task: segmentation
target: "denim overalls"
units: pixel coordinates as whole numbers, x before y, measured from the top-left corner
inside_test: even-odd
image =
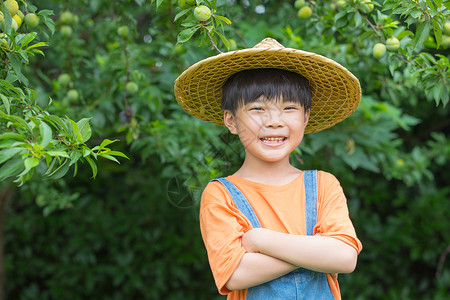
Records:
[[[316,272],[300,268],[285,275],[273,280],[257,286],[248,289],[246,300],[258,299],[256,300],[275,300],[279,299],[286,300],[296,299],[309,300],[333,300],[335,299],[330,290],[325,273]],[[305,202],[305,214],[307,235],[312,235],[314,227],[316,223],[317,215],[316,203],[317,199],[317,188],[316,171],[303,171],[306,201]],[[254,228],[262,228],[252,208],[244,196],[231,182],[224,178],[219,178],[215,179],[225,186],[239,210],[248,218]]]

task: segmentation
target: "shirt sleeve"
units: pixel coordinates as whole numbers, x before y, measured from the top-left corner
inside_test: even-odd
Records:
[[[235,270],[246,251],[242,246],[241,239],[244,233],[252,228],[251,224],[245,216],[238,210],[224,186],[218,182],[210,182],[203,192],[200,209],[200,227],[202,236],[208,255],[209,262],[219,293],[224,294],[231,292],[225,285]]]
[[[353,247],[359,254],[362,249],[362,245],[356,234],[355,230],[350,218],[347,205],[347,201],[342,188],[339,182],[332,174],[324,172],[318,172],[318,180],[317,184],[318,188],[318,203],[317,207],[318,211],[318,218],[314,233],[319,233],[323,236],[333,237],[340,240]]]

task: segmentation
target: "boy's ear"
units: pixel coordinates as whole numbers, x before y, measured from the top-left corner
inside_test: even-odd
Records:
[[[230,112],[231,111],[226,110],[224,112],[224,122],[225,126],[229,129],[230,133],[235,134],[237,134],[237,129],[234,115]]]
[[[308,123],[310,115],[310,109],[308,109],[305,111],[304,118],[304,122],[305,128]]]

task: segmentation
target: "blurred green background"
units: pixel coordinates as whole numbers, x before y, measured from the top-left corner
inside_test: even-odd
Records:
[[[45,55],[30,56],[28,62],[22,58],[22,71],[29,83],[14,79],[10,74],[17,72],[6,52],[14,50],[2,48],[2,78],[18,86],[27,86],[36,91],[38,106],[53,114],[74,119],[91,118],[92,138],[85,143],[90,147],[98,146],[103,139],[119,140],[109,147],[125,153],[130,159],[119,158],[120,164],[99,157],[97,177],[92,179],[92,169],[86,161],[78,166],[78,174],[73,178],[73,167],[61,179],[47,179],[39,169],[45,166],[43,157],[33,177],[19,187],[13,181],[15,177],[5,178],[0,184],[1,192],[4,256],[4,299],[223,299],[216,291],[199,231],[198,206],[202,189],[213,178],[232,173],[242,161],[243,154],[238,141],[223,128],[192,118],[179,107],[173,93],[173,82],[181,72],[195,62],[218,53],[211,46],[204,27],[194,19],[192,1],[164,1],[51,0],[45,1],[17,1],[24,14],[35,12],[41,17],[36,29],[24,23],[13,35],[37,31],[36,41],[48,41],[49,46],[41,48]],[[306,136],[299,149],[292,154],[292,162],[301,169],[319,169],[333,173],[340,181],[347,196],[351,217],[364,247],[354,273],[339,277],[343,299],[447,299],[450,285],[449,253],[450,249],[449,196],[450,114],[448,109],[450,52],[445,25],[449,21],[448,2],[438,1],[295,1],[196,1],[208,5],[214,14],[231,19],[231,27],[219,19],[207,24],[219,49],[226,51],[251,47],[266,37],[273,37],[285,46],[322,54],[344,65],[360,79],[363,96],[359,109],[350,118],[326,131]],[[394,37],[400,41],[400,48],[373,54],[373,46]],[[198,29],[185,43],[177,43],[178,33],[191,28]],[[312,14],[299,17],[299,9],[310,6]],[[12,129],[3,118],[0,126],[1,134]],[[6,109],[4,100],[0,110]]]

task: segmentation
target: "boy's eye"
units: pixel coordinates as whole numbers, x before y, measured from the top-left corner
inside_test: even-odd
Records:
[[[252,110],[257,111],[261,111],[265,110],[261,107],[254,107],[250,108],[251,112]]]
[[[286,109],[284,110],[295,110],[298,108],[294,106],[288,106],[284,108]]]

